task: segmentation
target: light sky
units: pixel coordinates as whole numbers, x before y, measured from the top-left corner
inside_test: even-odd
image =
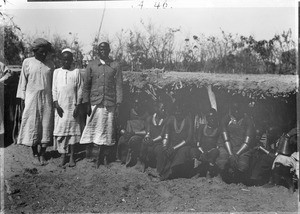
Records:
[[[257,39],[271,39],[274,35],[291,29],[295,37],[298,34],[296,26],[297,22],[296,18],[297,2],[293,0],[233,0],[229,1],[213,0],[150,0],[144,1],[143,10],[138,7],[142,0],[124,1],[114,1],[98,2],[92,1],[65,3],[67,2],[47,2],[39,3],[35,2],[29,3],[25,0],[6,0],[9,2],[5,5],[5,12],[14,17],[14,21],[21,29],[24,34],[35,35],[49,35],[58,34],[66,38],[71,38],[69,32],[76,34],[83,45],[84,52],[88,52],[91,48],[91,44],[99,28],[104,7],[106,8],[101,30],[101,34],[107,35],[113,39],[114,35],[122,29],[139,29],[141,26],[140,22],[141,18],[146,24],[150,21],[157,27],[163,29],[169,27],[176,28],[180,28],[181,32],[177,36],[177,40],[180,41],[189,36],[201,34],[219,36],[221,32],[221,29],[228,33],[237,33],[241,35],[248,36],[252,35]],[[161,7],[165,1],[166,8],[155,9],[154,3],[160,2]]]

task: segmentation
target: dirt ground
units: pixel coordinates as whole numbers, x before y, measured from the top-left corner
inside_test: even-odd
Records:
[[[73,168],[67,167],[63,169],[58,167],[59,157],[48,148],[49,165],[43,166],[36,166],[32,164],[31,148],[18,145],[12,145],[3,149],[1,158],[4,162],[4,191],[5,213],[64,213],[143,212],[290,212],[297,213],[299,200],[298,193],[290,194],[285,187],[264,188],[260,187],[247,187],[241,184],[224,184],[219,177],[211,179],[202,178],[182,179],[177,179],[166,181],[159,181],[151,176],[152,169],[148,169],[146,173],[142,173],[133,168],[127,168],[119,163],[111,163],[108,167],[102,166],[98,169],[94,168],[92,163],[85,161],[83,149],[76,155],[77,165]]]

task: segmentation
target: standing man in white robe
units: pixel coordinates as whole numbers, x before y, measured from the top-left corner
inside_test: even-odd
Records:
[[[46,58],[51,49],[51,43],[42,38],[38,38],[33,43],[32,49],[34,53],[34,57],[26,58],[23,63],[18,86],[17,95],[16,97],[21,99],[25,105],[22,117],[22,120],[17,144],[20,144],[33,147],[32,148],[34,159],[34,164],[41,165],[46,165],[47,163],[45,159],[45,152],[48,145],[52,140],[53,128],[53,113],[52,90],[52,79],[54,67],[54,63]],[[37,149],[39,145],[40,149]]]
[[[76,143],[79,143],[81,135],[81,123],[79,115],[79,111],[82,101],[82,81],[79,69],[72,68],[73,56],[71,49],[67,48],[62,51],[62,64],[63,64],[61,68],[55,69],[53,77],[53,83],[52,90],[54,106],[56,110],[55,115],[54,133],[53,131],[54,139],[54,149],[60,153],[62,157],[62,163],[58,166],[63,167],[67,161],[66,156],[69,151],[70,146],[70,152],[69,167],[75,167],[74,152],[74,147]]]
[[[109,44],[103,41],[99,46],[99,59],[92,60],[88,65],[86,71],[86,77],[83,88],[83,102],[87,102],[87,115],[88,113],[87,123],[82,135],[80,143],[83,144],[87,144],[87,152],[86,154],[87,158],[91,158],[92,151],[91,142],[99,146],[96,167],[98,168],[100,164],[106,164],[109,156],[108,152],[116,142],[115,136],[114,123],[115,118],[119,111],[119,106],[122,101],[122,73],[119,69],[118,63],[113,61],[109,58],[110,48]]]

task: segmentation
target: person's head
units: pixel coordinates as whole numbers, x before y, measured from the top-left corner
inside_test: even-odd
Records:
[[[237,119],[239,119],[243,117],[243,112],[241,104],[242,103],[234,102],[231,104],[230,111],[231,115],[235,117]]]
[[[207,125],[211,127],[217,127],[218,125],[217,112],[214,108],[210,108],[208,112],[206,114]]]
[[[104,60],[108,59],[108,58],[110,51],[110,47],[108,43],[107,42],[103,42],[99,44],[98,49],[100,58]]]
[[[173,113],[176,118],[180,119],[184,117],[185,115],[184,107],[183,103],[180,103],[180,102],[176,100],[174,103],[173,109]]]
[[[160,101],[157,101],[155,104],[155,113],[156,113],[160,116],[165,116],[165,114],[166,112],[164,103]]]
[[[132,107],[137,113],[139,109],[139,102],[138,98],[135,98],[133,101],[132,105],[133,105]]]
[[[51,50],[51,43],[46,40],[42,38],[39,38],[35,40],[32,45],[32,49],[34,53],[35,58],[38,60],[44,62],[47,56],[47,55]]]
[[[63,69],[70,69],[73,61],[73,55],[70,49],[68,47],[66,50],[65,48],[62,52],[62,56],[61,57],[62,61],[62,65]]]

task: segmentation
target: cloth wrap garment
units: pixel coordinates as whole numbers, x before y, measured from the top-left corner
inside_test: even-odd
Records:
[[[21,125],[18,139],[17,143],[25,145],[30,146],[36,145],[40,143],[48,143],[52,141],[53,125],[53,114],[52,91],[52,81],[54,66],[53,62],[47,61],[43,63],[33,57],[24,60],[21,71],[17,93],[17,98],[25,99],[25,107],[23,112]]]
[[[194,134],[195,134],[195,142],[199,142],[201,144],[199,145],[205,153],[205,159],[209,162],[214,164],[219,154],[219,149],[218,151],[217,145],[219,136],[219,132],[220,133],[218,128],[213,129],[210,134],[209,129],[207,124],[205,125],[200,125],[196,130]],[[197,145],[194,145],[191,151],[192,154],[191,154],[193,158],[195,158],[199,159],[201,154],[202,154],[199,150]]]
[[[134,135],[123,135],[119,138],[118,145],[118,156],[122,163],[125,163],[128,151],[128,149],[132,150],[133,156],[136,157],[138,156],[138,153],[140,149],[141,143],[142,145],[143,136],[132,134]],[[129,120],[127,121],[126,130],[127,133],[138,132],[144,131],[145,129],[145,121],[141,118],[134,118],[136,119]]]
[[[192,160],[190,153],[190,149],[191,149],[190,145],[192,136],[192,123],[191,119],[188,115],[182,120],[181,124],[177,124],[176,118],[171,115],[167,122],[164,135],[167,134],[169,135],[169,140],[167,147],[173,147],[179,144],[184,140],[186,143],[185,145],[179,148],[174,151],[171,157],[167,157],[163,149],[164,148],[159,149],[159,153],[157,159],[158,163],[157,164],[157,170],[160,175],[162,180],[174,177],[180,177],[185,176],[187,172],[184,171],[185,167],[185,164]]]
[[[149,143],[142,142],[140,154],[141,161],[142,160],[147,166],[156,167],[160,166],[156,163],[160,162],[158,160],[158,155],[162,145],[162,139],[158,141]],[[165,125],[168,120],[167,118],[164,118],[159,121],[156,121],[156,114],[149,116],[148,117],[146,121],[146,133],[149,133],[152,140],[160,136],[163,137],[163,136]]]
[[[246,134],[250,133],[253,127],[253,123],[251,119],[251,118],[246,115],[238,121],[232,116],[228,114],[223,118],[221,126],[221,132],[225,130],[227,130],[229,136],[229,140],[231,144],[231,149],[233,154],[237,154],[236,153],[240,148],[243,144],[245,139]],[[223,170],[229,159],[229,155],[227,150],[224,145],[224,140],[223,142],[222,136],[220,136],[218,144],[220,153],[218,158],[216,162],[220,169]],[[245,172],[249,167],[250,163],[250,159],[252,155],[252,151],[248,150],[240,155],[238,159],[237,169],[242,172]]]

